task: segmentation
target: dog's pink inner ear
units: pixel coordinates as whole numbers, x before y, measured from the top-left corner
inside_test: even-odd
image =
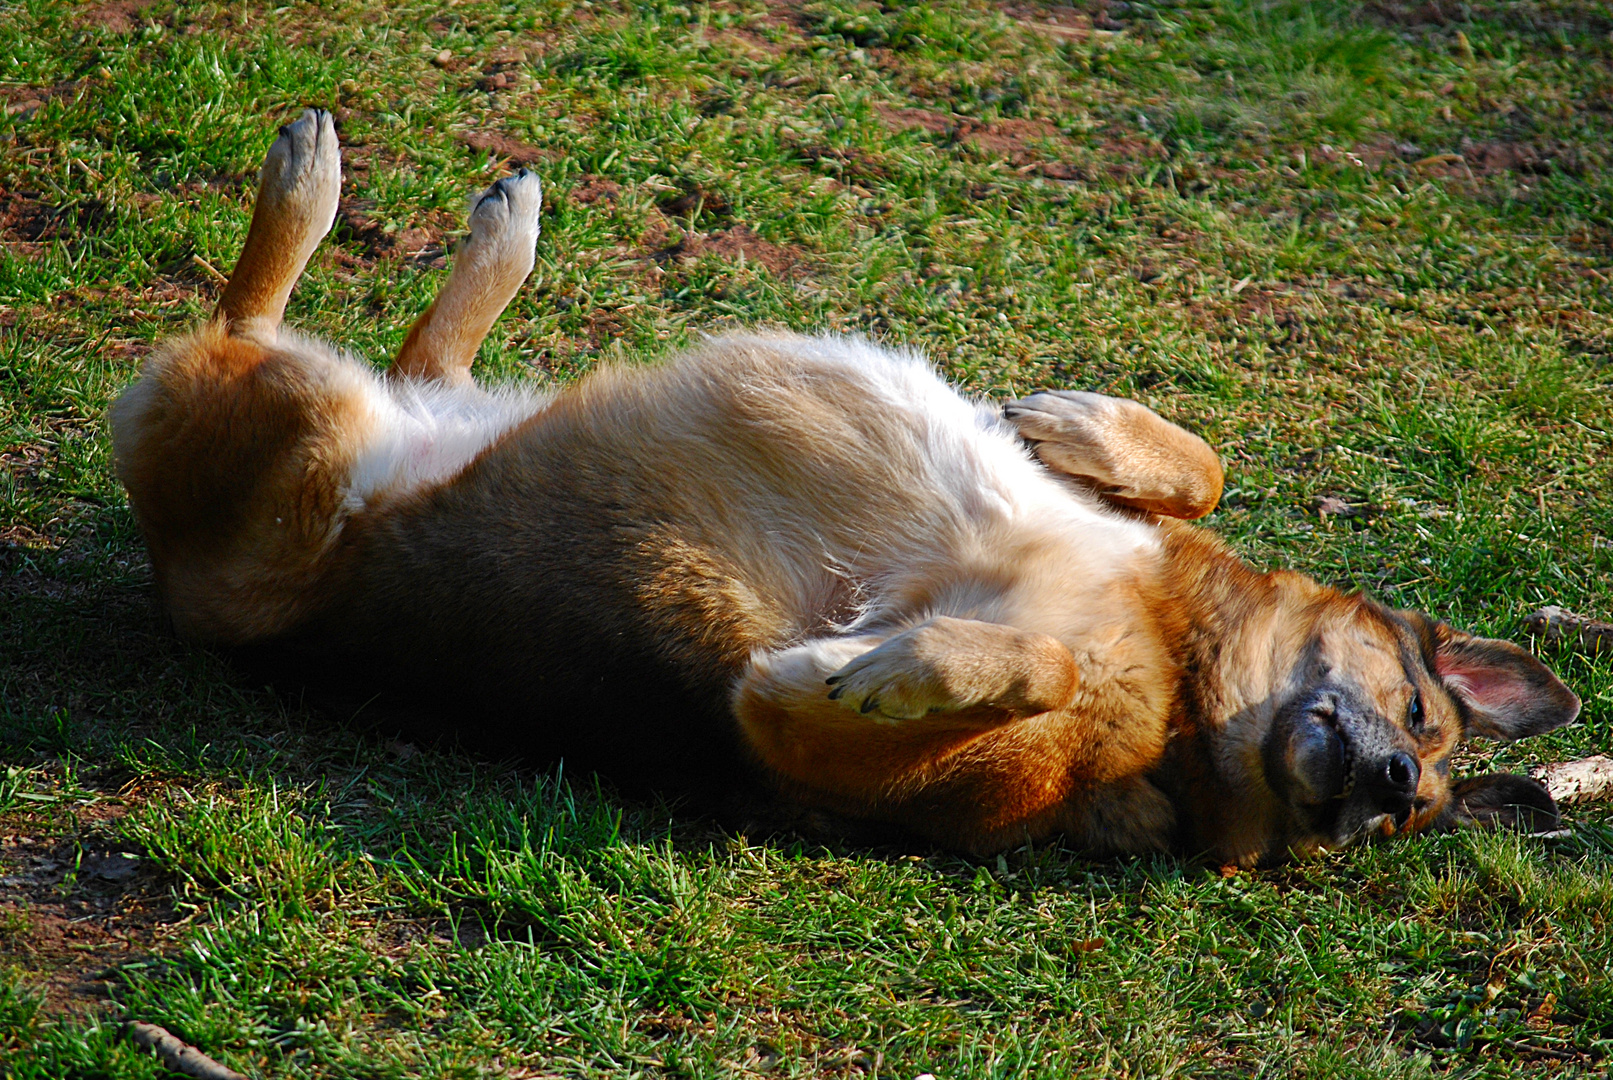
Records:
[[[1546,732],[1571,722],[1579,715],[1580,699],[1540,662],[1519,647],[1499,640],[1455,636],[1443,642],[1436,655],[1435,670],[1448,690],[1465,705],[1470,733],[1505,740],[1514,740]]]
[[[1527,706],[1530,696],[1528,688],[1519,681],[1495,670],[1475,665],[1464,665],[1452,658],[1441,656],[1436,666],[1437,673],[1451,691],[1475,707],[1491,710],[1517,709]]]

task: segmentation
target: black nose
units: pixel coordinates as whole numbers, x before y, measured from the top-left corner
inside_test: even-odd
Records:
[[[1384,766],[1379,783],[1381,808],[1387,812],[1399,812],[1411,807],[1420,779],[1420,765],[1415,757],[1401,750],[1390,756]]]
[[[1390,786],[1410,794],[1414,792],[1420,779],[1420,766],[1416,758],[1405,752],[1399,752],[1390,757],[1386,767],[1386,778]]]

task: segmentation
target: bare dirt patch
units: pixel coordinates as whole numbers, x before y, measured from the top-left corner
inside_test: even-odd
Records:
[[[461,133],[456,138],[471,149],[485,151],[495,158],[514,165],[532,165],[553,160],[557,157],[556,152],[530,145],[501,132],[481,130]]]
[[[114,0],[110,2],[91,5],[80,12],[74,20],[77,25],[87,28],[98,28],[112,33],[123,34],[131,32],[140,25],[140,14],[152,5],[153,0]]]
[[[1003,14],[1024,29],[1057,41],[1085,40],[1093,34],[1094,18],[1086,11],[1067,5],[1050,5],[1016,2],[1008,2],[997,5]]]
[[[788,51],[787,47],[771,40],[763,34],[748,28],[738,28],[718,32],[712,41],[734,54],[751,62],[767,62],[776,61]]]
[[[337,217],[337,238],[355,243],[362,249],[362,255],[357,258],[334,249],[331,257],[346,265],[369,265],[384,258],[401,258],[433,265],[443,264],[449,247],[447,238],[453,228],[453,222],[445,212],[421,219],[407,227],[391,229],[375,215],[376,205],[373,200],[352,197],[340,199]]]
[[[586,206],[601,202],[615,203],[621,194],[621,185],[607,178],[591,174],[585,174],[576,182],[566,194],[566,199],[575,205]]]
[[[768,0],[765,4],[765,13],[753,21],[755,25],[766,27],[781,27],[790,29],[802,34],[809,33],[814,25],[813,17],[803,10],[804,5],[797,0]]]
[[[1086,171],[1068,162],[1053,160],[1068,148],[1068,141],[1054,125],[1046,121],[1027,118],[1007,118],[985,123],[924,108],[879,106],[876,111],[883,123],[892,130],[921,130],[931,135],[945,137],[989,155],[1005,159],[1016,168],[1034,167],[1045,177],[1067,180],[1089,179]]]
[[[950,115],[923,108],[878,106],[876,112],[887,126],[895,130],[908,130],[919,129],[931,134],[946,134],[955,128],[956,122]]]
[[[170,878],[140,851],[108,837],[86,838],[77,843],[56,838],[42,839],[14,830],[27,825],[13,822],[13,829],[0,836],[0,958],[24,968],[34,986],[44,992],[48,1012],[92,1012],[106,1006],[118,966],[159,953],[178,915],[169,899]]]
[[[72,236],[94,234],[113,224],[113,217],[107,204],[96,198],[86,198],[65,209],[51,206],[40,201],[38,192],[0,190],[0,242],[23,254],[34,254],[47,242]]]
[[[1462,160],[1475,175],[1485,176],[1508,171],[1537,175],[1548,175],[1555,170],[1578,176],[1585,169],[1576,148],[1569,145],[1549,142],[1530,143],[1503,141],[1472,142],[1465,139],[1459,149]]]
[[[29,119],[50,100],[71,96],[78,90],[80,83],[76,80],[68,80],[51,86],[23,85],[0,86],[0,99],[5,114],[21,120]]]
[[[966,120],[959,124],[957,135],[959,140],[988,153],[1006,156],[1012,161],[1016,159],[1029,159],[1033,152],[1033,144],[1049,141],[1062,142],[1063,138],[1056,127],[1045,121],[1030,119],[1004,119],[985,124]]]
[[[528,81],[526,66],[529,58],[528,51],[521,47],[511,46],[495,50],[481,69],[481,76],[475,84],[477,89],[491,93],[517,88]]]
[[[44,242],[56,237],[59,221],[57,212],[38,200],[38,192],[11,192],[0,190],[0,242],[13,247],[21,254],[32,254],[38,251]]]
[[[704,256],[712,256],[728,261],[742,261],[760,265],[776,276],[788,276],[804,262],[804,253],[799,249],[774,243],[763,238],[747,225],[737,224],[727,229],[709,234],[692,233],[686,236],[675,245],[651,257],[660,261],[674,259],[680,262],[692,262]]]
[[[725,217],[732,212],[732,204],[727,194],[716,188],[695,184],[685,184],[678,191],[668,194],[657,202],[662,213],[671,218],[685,218],[691,215],[703,215],[713,217]]]

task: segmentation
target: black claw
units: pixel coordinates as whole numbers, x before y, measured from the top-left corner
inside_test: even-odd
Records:
[[[838,687],[828,692],[828,698],[831,700],[838,700],[842,695],[844,691],[845,687]]]
[[[874,710],[878,704],[877,699],[870,698],[861,706],[860,711],[862,714],[866,714]]]
[[[825,679],[825,684],[832,686],[836,684],[842,680],[843,676],[838,675],[834,675]]]

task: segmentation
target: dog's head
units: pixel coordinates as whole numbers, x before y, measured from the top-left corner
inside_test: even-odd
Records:
[[[1276,702],[1262,749],[1264,778],[1286,808],[1295,849],[1342,846],[1369,835],[1466,826],[1513,826],[1538,831],[1556,827],[1557,807],[1546,789],[1527,777],[1502,774],[1450,782],[1450,753],[1468,736],[1512,741],[1569,724],[1579,713],[1580,699],[1540,662],[1512,643],[1472,636],[1417,613],[1389,609],[1356,596],[1318,608],[1298,660]]]

